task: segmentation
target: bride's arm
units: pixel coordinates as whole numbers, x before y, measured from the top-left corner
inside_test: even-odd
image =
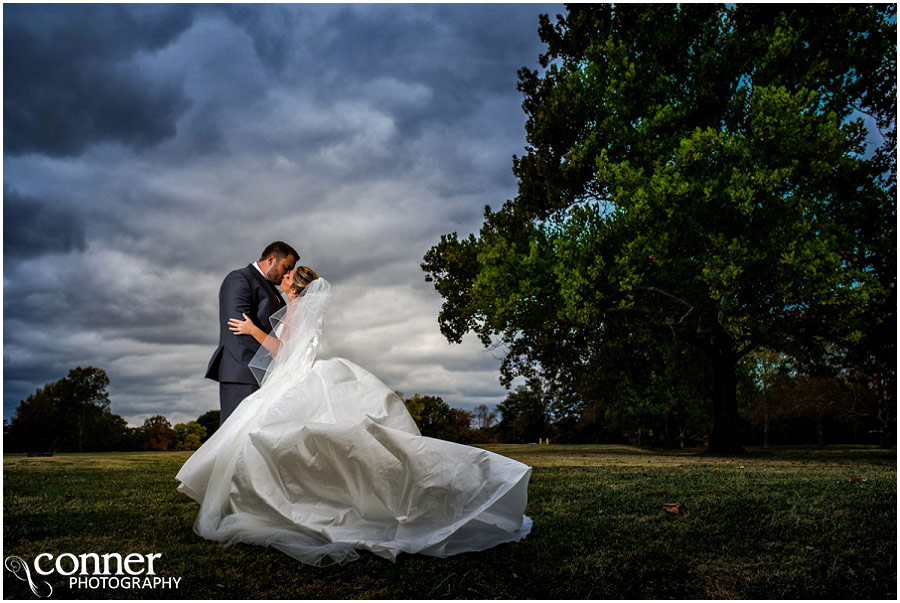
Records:
[[[268,349],[270,353],[274,356],[280,347],[280,341],[272,335],[268,335],[255,325],[249,318],[246,313],[242,313],[244,321],[232,317],[228,322],[230,330],[237,335],[250,335],[257,341]]]

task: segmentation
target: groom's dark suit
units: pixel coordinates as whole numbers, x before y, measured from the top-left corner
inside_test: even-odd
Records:
[[[255,325],[267,333],[271,332],[270,316],[286,304],[274,285],[252,264],[251,264],[244,268],[232,271],[225,278],[219,292],[219,314],[220,332],[219,345],[211,359],[205,377],[220,382],[220,425],[244,398],[260,387],[249,368],[249,363],[261,345],[251,335],[236,335],[229,329],[228,320],[232,318],[240,319],[245,312]]]

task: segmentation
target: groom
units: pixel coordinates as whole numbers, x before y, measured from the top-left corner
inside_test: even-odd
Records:
[[[267,333],[271,332],[270,316],[286,305],[278,290],[283,276],[292,270],[299,259],[299,253],[288,244],[278,241],[270,244],[265,248],[258,261],[228,274],[224,280],[219,293],[219,318],[220,330],[219,345],[212,357],[205,377],[220,382],[220,426],[243,399],[258,389],[259,385],[249,368],[249,363],[261,345],[250,335],[236,335],[229,329],[228,320],[247,314],[255,325]]]

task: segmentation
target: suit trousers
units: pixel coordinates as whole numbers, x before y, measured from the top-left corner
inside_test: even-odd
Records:
[[[259,385],[255,383],[253,384],[222,382],[220,384],[220,427],[237,407],[243,399],[259,389]]]

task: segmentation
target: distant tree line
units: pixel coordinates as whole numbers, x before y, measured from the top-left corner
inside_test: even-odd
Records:
[[[489,411],[486,405],[479,406],[474,412],[452,407],[438,396],[416,394],[404,400],[407,409],[414,420],[423,436],[468,444],[478,444],[498,441],[496,434],[489,429],[496,419],[496,413]],[[402,393],[398,392],[402,399]]]
[[[710,434],[709,399],[702,396],[703,375],[692,371],[684,358],[680,363],[673,360],[661,371],[611,389],[588,404],[566,406],[566,398],[536,378],[516,388],[493,410],[483,404],[471,410],[452,407],[440,397],[416,394],[406,398],[398,392],[423,435],[466,444],[509,443],[535,443],[544,438],[556,443],[624,443],[642,446],[681,448],[705,445]],[[741,366],[739,396],[743,442],[754,445],[865,443],[894,444],[896,415],[886,381],[842,366],[840,357],[831,358],[831,370],[824,370],[821,362],[811,367],[799,360],[764,348],[748,355]],[[107,388],[110,380],[102,369],[77,367],[64,378],[38,389],[19,404],[10,422],[4,421],[4,452],[77,452],[197,450],[219,427],[219,410],[208,411],[193,421],[172,425],[164,415],[149,416],[140,427],[130,427],[122,417],[111,412]]]
[[[139,427],[130,427],[123,417],[111,412],[108,391],[109,380],[105,370],[92,367],[78,367],[69,371],[66,377],[40,388],[19,403],[10,422],[4,421],[4,452],[88,452],[156,450],[195,450],[218,429],[220,411],[214,410],[203,414],[197,420],[173,426],[163,415],[151,416]]]
[[[707,446],[711,432],[710,401],[705,389],[707,375],[683,359],[646,372],[636,371],[630,380],[620,380],[616,387],[598,388],[594,399],[575,401],[536,378],[516,388],[496,408],[499,415],[487,430],[477,430],[481,441],[531,443],[547,437],[554,443],[620,443],[653,447],[680,448]],[[739,368],[738,398],[740,436],[745,445],[760,446],[781,445],[876,444],[886,447],[896,445],[896,413],[889,381],[877,372],[875,377],[850,365],[833,364],[841,358],[833,358],[831,367],[822,359],[813,364],[764,348],[749,353]]]

